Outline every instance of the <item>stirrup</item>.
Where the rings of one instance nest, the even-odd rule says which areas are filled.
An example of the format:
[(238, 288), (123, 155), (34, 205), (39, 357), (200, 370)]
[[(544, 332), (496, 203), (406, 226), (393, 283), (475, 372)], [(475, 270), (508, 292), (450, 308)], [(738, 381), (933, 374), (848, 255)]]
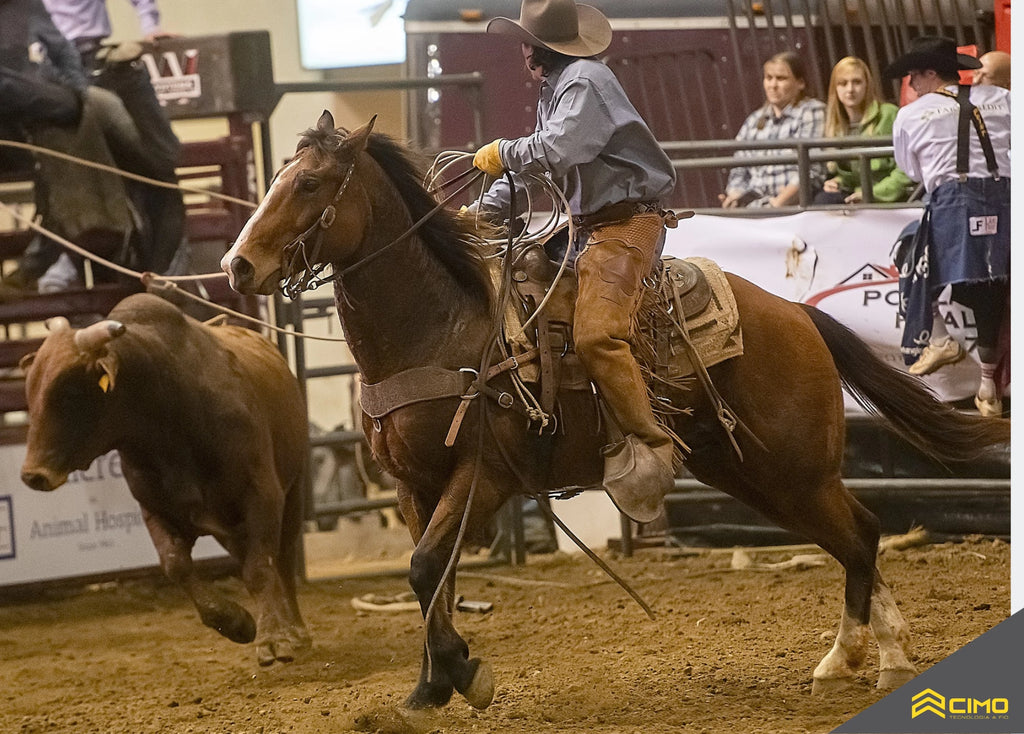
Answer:
[(636, 522), (644, 523), (654, 521), (663, 512), (663, 497), (674, 488), (674, 476), (672, 470), (661, 461), (651, 448), (632, 433), (621, 440), (603, 448), (602, 453), (605, 459), (603, 486), (615, 506), (624, 514)]

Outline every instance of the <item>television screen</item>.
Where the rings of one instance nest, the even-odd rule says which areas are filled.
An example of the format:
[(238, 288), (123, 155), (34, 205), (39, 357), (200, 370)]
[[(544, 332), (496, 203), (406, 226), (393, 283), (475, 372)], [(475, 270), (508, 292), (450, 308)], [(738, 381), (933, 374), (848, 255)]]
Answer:
[(402, 18), (408, 0), (297, 0), (301, 62), (303, 67), (309, 69), (323, 69), (404, 63), (406, 55), (405, 31)]

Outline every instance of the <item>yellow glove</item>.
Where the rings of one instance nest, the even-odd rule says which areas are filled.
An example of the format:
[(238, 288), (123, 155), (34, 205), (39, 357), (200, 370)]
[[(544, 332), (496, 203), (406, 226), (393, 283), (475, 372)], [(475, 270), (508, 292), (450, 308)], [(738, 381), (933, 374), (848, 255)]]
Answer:
[(494, 178), (501, 176), (505, 169), (501, 160), (499, 149), (499, 145), (503, 140), (497, 139), (492, 142), (480, 148), (475, 154), (473, 160), (474, 167), (478, 168)]

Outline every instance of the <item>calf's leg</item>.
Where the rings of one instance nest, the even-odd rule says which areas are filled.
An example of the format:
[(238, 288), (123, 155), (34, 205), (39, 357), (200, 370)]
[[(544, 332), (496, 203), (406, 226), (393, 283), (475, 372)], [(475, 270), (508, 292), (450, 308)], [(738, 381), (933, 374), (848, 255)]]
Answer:
[[(283, 561), (281, 556), (282, 540), (282, 519), (284, 515), (284, 493), (279, 485), (256, 487), (247, 507), (241, 535), (233, 539), (232, 544), (239, 548), (238, 556), (242, 561), (242, 580), (256, 602), (257, 622), (257, 660), (262, 667), (277, 662), (292, 662), (297, 652), (309, 646), (310, 638), (300, 618), (296, 624), (297, 606), (294, 602), (294, 559)], [(293, 534), (295, 529), (290, 527), (288, 532)], [(295, 538), (292, 536), (292, 552)]]
[(160, 560), (162, 569), (169, 578), (180, 585), (190, 597), (198, 612), (203, 623), (234, 642), (245, 644), (253, 641), (256, 636), (256, 625), (252, 617), (244, 608), (220, 594), (210, 583), (202, 579), (196, 573), (190, 556), (196, 537), (184, 537), (160, 517), (142, 508), (143, 517)]

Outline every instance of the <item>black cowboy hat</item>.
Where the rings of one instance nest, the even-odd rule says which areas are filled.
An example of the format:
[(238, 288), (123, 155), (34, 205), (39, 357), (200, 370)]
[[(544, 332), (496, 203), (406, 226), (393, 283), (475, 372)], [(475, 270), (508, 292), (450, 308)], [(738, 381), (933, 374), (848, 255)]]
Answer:
[(528, 44), (541, 47), (570, 56), (583, 57), (596, 55), (607, 49), (612, 39), (612, 30), (608, 19), (596, 8), (569, 0), (523, 0), (519, 21), (497, 16), (488, 23), (487, 32), (511, 35)]
[(905, 76), (912, 70), (934, 70), (940, 72), (953, 73), (963, 69), (981, 69), (981, 63), (974, 57), (957, 52), (956, 42), (951, 38), (940, 36), (920, 36), (912, 41), (908, 52), (899, 57), (887, 66), (883, 73), (886, 78), (899, 78)]

